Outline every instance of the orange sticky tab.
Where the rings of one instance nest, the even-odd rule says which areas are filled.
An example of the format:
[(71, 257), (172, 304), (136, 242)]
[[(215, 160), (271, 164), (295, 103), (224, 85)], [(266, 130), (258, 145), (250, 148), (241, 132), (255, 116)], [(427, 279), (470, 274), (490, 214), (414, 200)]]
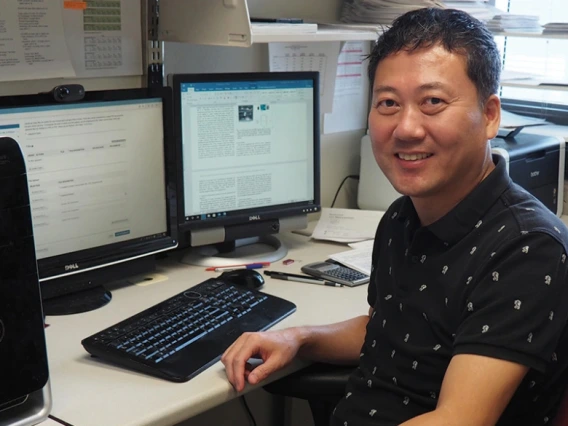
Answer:
[(64, 7), (65, 9), (84, 10), (87, 8), (87, 3), (83, 1), (64, 1)]

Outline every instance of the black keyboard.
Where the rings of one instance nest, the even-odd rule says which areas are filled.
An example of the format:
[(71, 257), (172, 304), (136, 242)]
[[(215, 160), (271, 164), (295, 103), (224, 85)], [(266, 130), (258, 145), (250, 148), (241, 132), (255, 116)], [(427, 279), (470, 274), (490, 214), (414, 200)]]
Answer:
[(104, 330), (82, 340), (82, 345), (91, 354), (121, 366), (176, 382), (186, 382), (219, 360), (224, 351), (244, 332), (266, 330), (295, 311), (297, 307), (292, 303), (283, 299), (256, 291), (234, 286), (218, 279), (209, 279)]

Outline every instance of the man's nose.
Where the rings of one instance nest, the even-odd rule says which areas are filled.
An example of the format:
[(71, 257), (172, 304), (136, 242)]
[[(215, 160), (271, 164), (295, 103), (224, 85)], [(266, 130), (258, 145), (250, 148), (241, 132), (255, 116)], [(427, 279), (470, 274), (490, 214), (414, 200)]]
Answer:
[(425, 136), (424, 124), (423, 121), (424, 117), (419, 108), (409, 107), (405, 107), (398, 113), (398, 120), (393, 135), (396, 139), (404, 141), (415, 141), (422, 140)]

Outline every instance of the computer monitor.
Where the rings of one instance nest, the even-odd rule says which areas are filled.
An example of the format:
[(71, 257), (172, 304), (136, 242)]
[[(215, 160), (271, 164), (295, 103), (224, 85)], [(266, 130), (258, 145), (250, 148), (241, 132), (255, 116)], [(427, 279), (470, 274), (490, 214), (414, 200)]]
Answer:
[(68, 103), (50, 94), (0, 97), (0, 135), (13, 137), (21, 147), (26, 163), (36, 253), (44, 310), (47, 315), (66, 314), (87, 311), (103, 305), (112, 297), (103, 284), (154, 269), (154, 254), (177, 247), (177, 227), (175, 199), (175, 170), (173, 160), (175, 153), (172, 136), (171, 89), (136, 89), (87, 92), (81, 101)]
[[(307, 227), (307, 214), (320, 211), (319, 73), (315, 72), (275, 72), (271, 73), (176, 74), (168, 76), (168, 80), (173, 89), (178, 167), (178, 217), (180, 241), (185, 246), (193, 247), (182, 260), (187, 263), (211, 266), (261, 261), (275, 261), (287, 255), (286, 247), (272, 234)], [(246, 246), (261, 236), (260, 245)]]

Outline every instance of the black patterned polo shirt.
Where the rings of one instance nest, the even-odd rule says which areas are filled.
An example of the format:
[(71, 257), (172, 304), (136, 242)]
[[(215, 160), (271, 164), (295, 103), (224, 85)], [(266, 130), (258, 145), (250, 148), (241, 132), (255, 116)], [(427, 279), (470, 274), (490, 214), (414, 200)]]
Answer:
[(350, 378), (345, 395), (332, 415), (332, 425), (349, 426), (392, 426), (435, 409), (445, 372), (452, 357), (457, 354), (474, 354), (506, 360), (528, 366), (529, 371), (498, 422), (498, 426), (545, 425), (552, 422), (568, 379), (568, 287), (567, 274), (568, 228), (535, 198), (511, 181), (502, 158), (494, 155), (496, 167), (472, 192), (444, 217), (429, 226), (422, 227), (409, 197), (402, 197), (393, 203), (380, 222), (375, 239), (372, 276), (368, 291), (368, 302), (374, 309), (360, 355), (360, 365)]

